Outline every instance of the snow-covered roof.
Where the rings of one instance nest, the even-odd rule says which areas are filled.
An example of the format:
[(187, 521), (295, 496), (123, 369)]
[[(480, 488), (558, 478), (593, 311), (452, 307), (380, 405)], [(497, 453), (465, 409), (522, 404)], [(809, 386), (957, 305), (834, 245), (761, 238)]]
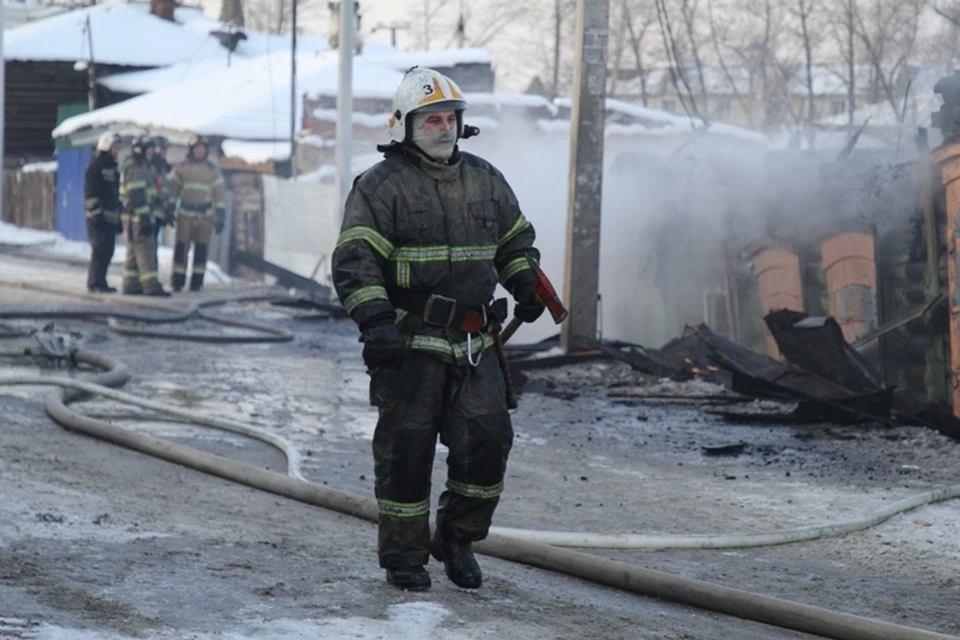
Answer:
[[(208, 58), (225, 67), (229, 52), (212, 33), (237, 30), (226, 23), (205, 16), (199, 8), (180, 7), (175, 10), (175, 23), (150, 15), (147, 3), (115, 3), (75, 9), (50, 17), (28, 23), (5, 32), (4, 55), (6, 60), (86, 62), (91, 57), (85, 21), (90, 20), (94, 58), (97, 63), (136, 67), (154, 67), (175, 66), (167, 76), (142, 76), (128, 81), (149, 90), (164, 85), (169, 78), (187, 77), (203, 72)], [(268, 34), (241, 28), (245, 37), (239, 41), (231, 58), (253, 58), (291, 50), (290, 36)], [(328, 40), (323, 37), (304, 37), (297, 40), (298, 55), (330, 51)], [(387, 56), (397, 51), (387, 44), (365, 43), (364, 52)], [(113, 89), (110, 83), (119, 82), (118, 75), (102, 83)], [(128, 87), (113, 90), (133, 93)]]
[[(93, 56), (96, 63), (138, 67), (151, 67), (198, 60), (225, 51), (219, 42), (209, 35), (151, 15), (146, 5), (134, 4), (107, 4), (78, 9), (16, 27), (5, 32), (3, 45), (5, 61), (58, 61), (73, 62), (89, 60), (91, 54), (86, 26), (88, 18), (93, 42)], [(189, 21), (198, 18), (198, 9), (180, 8), (175, 11), (178, 21)]]
[(466, 64), (490, 64), (492, 59), (488, 51), (482, 48), (457, 49), (394, 53), (381, 56), (376, 51), (365, 48), (364, 55), (373, 61), (399, 71), (405, 71), (413, 66), (436, 68), (448, 68)]
[(184, 62), (147, 70), (120, 73), (98, 78), (98, 83), (115, 92), (137, 95), (161, 89), (223, 71), (234, 65), (242, 63), (244, 59), (231, 54), (224, 48), (219, 55), (213, 55), (198, 61)]
[[(283, 52), (251, 59), (239, 59), (229, 68), (214, 74), (207, 74), (91, 112), (69, 118), (53, 131), (53, 137), (57, 138), (71, 135), (85, 129), (123, 125), (139, 126), (147, 131), (176, 130), (248, 141), (284, 141), (290, 129), (290, 53)], [(305, 54), (297, 57), (297, 90), (310, 94), (330, 92), (336, 94), (338, 67), (336, 55), (332, 53), (315, 55)], [(373, 63), (360, 56), (354, 58), (354, 97), (391, 97), (403, 74)], [(297, 110), (302, 110), (302, 102), (297, 101)]]
[[(632, 122), (615, 122), (606, 124), (607, 135), (675, 135), (694, 132), (707, 132), (711, 134), (737, 138), (757, 143), (769, 144), (768, 138), (761, 133), (722, 123), (711, 123), (705, 129), (702, 122), (663, 111), (608, 98), (605, 103), (608, 116), (611, 112), (626, 115)], [(554, 100), (559, 107), (569, 109), (573, 103), (570, 98), (561, 97)], [(552, 125), (548, 125), (542, 130), (562, 130)], [(564, 120), (567, 130), (570, 122)]]
[[(235, 51), (236, 55), (243, 57), (255, 57), (272, 54), (291, 49), (290, 36), (263, 33), (244, 28), (240, 28), (245, 37), (238, 41)], [(201, 14), (183, 19), (183, 26), (187, 29), (199, 34), (209, 34), (213, 32), (223, 32), (228, 33), (239, 29), (223, 22)], [(330, 50), (328, 39), (321, 37), (298, 37), (297, 44), (298, 53), (313, 53)]]

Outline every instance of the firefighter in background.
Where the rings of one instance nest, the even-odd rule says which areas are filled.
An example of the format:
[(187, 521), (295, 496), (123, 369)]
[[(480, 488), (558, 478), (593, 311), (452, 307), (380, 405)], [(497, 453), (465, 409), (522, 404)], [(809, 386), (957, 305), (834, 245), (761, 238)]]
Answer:
[(148, 136), (143, 135), (134, 139), (132, 145), (132, 155), (125, 163), (121, 174), (120, 195), (123, 205), (123, 221), (126, 234), (127, 252), (123, 275), (123, 293), (157, 296), (169, 296), (158, 280), (156, 236), (156, 227), (152, 213), (152, 207), (156, 201), (155, 171), (152, 164), (154, 141)]
[(202, 288), (212, 229), (218, 233), (223, 230), (226, 219), (226, 209), (224, 179), (218, 167), (208, 159), (209, 143), (206, 137), (193, 135), (188, 144), (188, 153), (186, 159), (174, 167), (168, 176), (169, 190), (167, 211), (176, 215), (176, 234), (172, 280), (173, 291), (181, 291), (186, 282), (187, 260), (190, 244), (194, 243), (194, 255), (189, 291), (197, 291)]
[(85, 174), (85, 200), (87, 233), (92, 250), (88, 272), (87, 287), (90, 292), (115, 293), (117, 289), (109, 286), (106, 279), (107, 271), (115, 250), (116, 236), (121, 230), (119, 188), (119, 173), (117, 159), (121, 137), (117, 134), (108, 132), (101, 135), (98, 141), (94, 157), (88, 165)]
[[(513, 433), (506, 397), (505, 372), (490, 350), (495, 344), (491, 331), (506, 315), (506, 304), (492, 301), (499, 281), (516, 300), (515, 317), (533, 323), (545, 309), (534, 289), (535, 233), (503, 175), (483, 158), (457, 150), (467, 103), (456, 84), (435, 70), (415, 68), (406, 74), (396, 92), (389, 126), (393, 144), (380, 148), (386, 158), (356, 180), (347, 200), (342, 229), (333, 258), (333, 280), (340, 300), (360, 328), (364, 360), (371, 374), (370, 401), (380, 412), (373, 440), (376, 497), (379, 509), (379, 562), (390, 585), (419, 592), (432, 586), (425, 566), (430, 555), (444, 564), (447, 577), (461, 588), (481, 587), (482, 575), (470, 545), (486, 536), (501, 494)], [(430, 537), (429, 520), (432, 469), (437, 437), (448, 447), (446, 490), (440, 495), (435, 532)]]
[(165, 226), (173, 226), (175, 222), (175, 217), (169, 205), (169, 186), (167, 180), (172, 167), (167, 160), (167, 151), (169, 147), (169, 140), (163, 136), (153, 136), (155, 147), (152, 163), (155, 174), (155, 183), (157, 195), (151, 209), (157, 231), (157, 246), (161, 246), (161, 235)]

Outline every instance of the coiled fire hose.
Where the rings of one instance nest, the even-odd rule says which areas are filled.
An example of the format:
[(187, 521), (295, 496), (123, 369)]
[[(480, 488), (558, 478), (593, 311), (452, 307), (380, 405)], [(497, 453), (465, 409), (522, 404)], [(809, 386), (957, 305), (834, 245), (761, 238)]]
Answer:
[[(379, 515), (374, 501), (303, 480), (296, 449), (285, 440), (255, 426), (193, 412), (142, 399), (113, 389), (126, 383), (130, 377), (124, 364), (106, 356), (87, 352), (75, 353), (75, 361), (106, 369), (85, 381), (61, 377), (12, 375), (0, 376), (0, 385), (55, 385), (61, 389), (50, 394), (45, 401), (46, 412), (57, 422), (68, 429), (203, 472), (295, 500), (376, 522)], [(886, 520), (893, 515), (915, 507), (960, 496), (960, 485), (921, 494), (892, 504), (865, 518), (787, 531), (741, 536), (600, 536), (589, 534), (492, 529), (489, 539), (476, 545), (477, 552), (565, 574), (622, 590), (838, 640), (958, 640), (953, 636), (889, 623), (660, 572), (550, 545), (645, 549), (688, 548), (720, 548), (777, 544), (857, 531)], [(169, 415), (197, 424), (239, 433), (267, 442), (284, 453), (288, 462), (288, 475), (279, 473), (175, 443), (162, 441), (76, 412), (67, 406), (87, 394), (95, 394)], [(0, 351), (0, 357), (39, 355), (28, 349)]]

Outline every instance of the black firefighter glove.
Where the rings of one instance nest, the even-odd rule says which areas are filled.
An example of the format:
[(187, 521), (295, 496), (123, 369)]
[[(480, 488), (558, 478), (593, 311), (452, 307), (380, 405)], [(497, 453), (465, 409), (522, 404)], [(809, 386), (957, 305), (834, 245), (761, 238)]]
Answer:
[(156, 234), (156, 226), (151, 215), (143, 215), (136, 225), (141, 238), (153, 238)]
[(226, 212), (225, 208), (217, 206), (215, 210), (214, 226), (215, 232), (219, 234), (223, 231), (225, 225), (226, 217)]
[(514, 316), (518, 319), (525, 323), (533, 323), (542, 315), (546, 307), (537, 295), (531, 283), (518, 289), (516, 297), (516, 305), (514, 311)]
[(164, 208), (164, 212), (165, 216), (164, 224), (171, 227), (175, 226), (177, 221), (176, 210), (176, 203), (172, 202), (167, 202)]
[(395, 315), (392, 311), (375, 315), (360, 324), (361, 340), (364, 344), (362, 355), (365, 364), (371, 370), (380, 368), (399, 369), (405, 360), (407, 348), (406, 340), (394, 323)]
[(165, 221), (165, 225), (170, 226), (174, 226), (176, 223), (176, 203), (168, 201), (164, 207)]

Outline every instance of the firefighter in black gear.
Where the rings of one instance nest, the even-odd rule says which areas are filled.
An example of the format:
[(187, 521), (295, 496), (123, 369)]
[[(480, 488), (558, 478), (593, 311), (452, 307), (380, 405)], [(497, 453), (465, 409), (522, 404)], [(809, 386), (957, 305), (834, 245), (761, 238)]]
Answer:
[(121, 230), (119, 190), (119, 177), (117, 157), (121, 140), (119, 135), (107, 132), (99, 138), (94, 157), (87, 167), (85, 175), (85, 200), (87, 233), (92, 250), (88, 273), (87, 287), (90, 292), (115, 293), (117, 289), (109, 286), (106, 279), (107, 271), (115, 250), (116, 236)]
[[(456, 83), (432, 69), (409, 70), (397, 91), (390, 126), (392, 145), (380, 147), (386, 158), (358, 178), (350, 192), (332, 266), (334, 284), (343, 305), (360, 327), (364, 361), (371, 375), (370, 402), (380, 410), (373, 443), (379, 522), (378, 556), (389, 583), (406, 590), (427, 590), (432, 582), (424, 566), (431, 555), (444, 564), (447, 577), (461, 588), (479, 588), (483, 578), (470, 544), (486, 537), (500, 496), (513, 434), (506, 398), (505, 373), (493, 352), (494, 333), (506, 315), (505, 301), (492, 301), (498, 281), (517, 299), (516, 316), (530, 323), (545, 310), (534, 291), (531, 260), (539, 260), (533, 227), (522, 214), (515, 195), (500, 172), (483, 159), (457, 150), (466, 102)], [(446, 490), (440, 495), (435, 532), (431, 538), (429, 525), (431, 475), (437, 437), (448, 449)]]
[(188, 143), (188, 155), (184, 161), (173, 168), (168, 177), (169, 191), (167, 209), (168, 214), (176, 215), (176, 235), (172, 281), (173, 291), (180, 291), (186, 282), (187, 258), (191, 242), (195, 247), (189, 289), (196, 292), (202, 288), (212, 230), (219, 234), (223, 229), (226, 219), (225, 186), (223, 177), (218, 167), (208, 159), (209, 142), (205, 136), (193, 136)]
[(156, 177), (152, 162), (154, 143), (148, 135), (136, 137), (132, 144), (132, 157), (124, 164), (121, 176), (120, 194), (123, 205), (123, 221), (126, 232), (127, 252), (123, 276), (123, 293), (157, 296), (170, 296), (158, 281), (156, 230), (152, 209), (156, 201)]

